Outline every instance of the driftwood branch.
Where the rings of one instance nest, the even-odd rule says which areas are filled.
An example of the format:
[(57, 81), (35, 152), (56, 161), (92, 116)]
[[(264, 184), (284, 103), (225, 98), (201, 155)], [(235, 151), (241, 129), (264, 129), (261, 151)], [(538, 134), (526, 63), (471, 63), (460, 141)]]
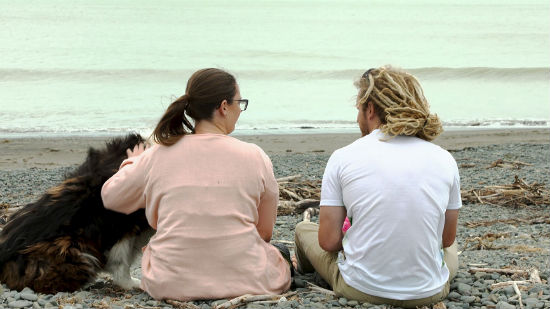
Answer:
[(493, 273), (508, 274), (521, 274), (526, 275), (530, 273), (526, 270), (505, 269), (485, 268), (471, 267), (469, 271), (472, 273), (479, 272)]
[(317, 292), (327, 295), (331, 296), (335, 296), (336, 295), (335, 292), (331, 291), (332, 290), (325, 289), (314, 284), (309, 282), (307, 282), (307, 284), (308, 288)]
[(536, 182), (529, 184), (516, 175), (513, 183), (508, 185), (487, 186), (481, 189), (465, 190), (461, 191), (462, 199), (465, 203), (475, 203), (488, 204), (500, 206), (513, 207), (517, 208), (532, 205), (546, 205), (550, 203), (550, 193), (543, 184), (536, 183)]
[(523, 309), (524, 307), (522, 302), (521, 293), (519, 290), (519, 289), (516, 283), (514, 281), (513, 286), (514, 290), (517, 296), (518, 296), (518, 300), (520, 307), (520, 309)]
[(278, 178), (276, 180), (278, 183), (292, 181), (297, 179), (301, 177), (301, 175), (299, 174), (295, 175), (294, 175)]
[(200, 309), (200, 307), (195, 305), (191, 303), (186, 302), (182, 302), (174, 300), (165, 300), (166, 303), (171, 305), (175, 308), (182, 309)]
[(285, 299), (297, 293), (298, 292), (290, 292), (285, 294), (279, 295), (254, 295), (248, 294), (237, 297), (230, 300), (215, 307), (217, 309), (222, 309), (231, 308), (234, 306), (238, 306), (249, 303), (253, 302), (264, 301), (278, 301), (284, 297)]

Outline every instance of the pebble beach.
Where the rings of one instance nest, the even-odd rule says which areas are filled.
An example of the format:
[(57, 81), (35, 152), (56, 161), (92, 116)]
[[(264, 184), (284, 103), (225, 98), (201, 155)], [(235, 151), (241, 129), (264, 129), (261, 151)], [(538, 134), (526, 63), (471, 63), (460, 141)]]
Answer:
[[(450, 134), (439, 144), (452, 153), (459, 167), (464, 204), (460, 212), (457, 236), (459, 252), (459, 269), (457, 277), (452, 281), (450, 295), (436, 308), (484, 308), (488, 309), (539, 308), (550, 308), (550, 287), (548, 283), (550, 272), (550, 204), (525, 202), (520, 205), (464, 199), (464, 193), (492, 186), (503, 186), (513, 184), (516, 177), (528, 185), (544, 184), (541, 194), (548, 194), (550, 176), (550, 137), (548, 129), (541, 129), (536, 133), (517, 133), (518, 139), (501, 132), (500, 139), (482, 138), (471, 138)], [(27, 288), (21, 291), (11, 290), (0, 284), (0, 308), (40, 308), (61, 307), (67, 309), (82, 308), (214, 308), (218, 306), (252, 308), (390, 308), (384, 305), (375, 305), (337, 297), (330, 294), (325, 283), (316, 274), (296, 274), (295, 288), (282, 296), (228, 306), (225, 300), (198, 301), (190, 302), (156, 301), (140, 290), (124, 291), (113, 285), (108, 275), (101, 275), (95, 283), (78, 292), (49, 295), (39, 294)], [(65, 174), (77, 165), (88, 145), (98, 146), (103, 142), (100, 137), (91, 141), (81, 141), (69, 149), (52, 145), (69, 145), (69, 142), (41, 140), (41, 144), (8, 139), (0, 140), (0, 226), (5, 223), (6, 217), (3, 212), (33, 201), (49, 188), (60, 182)], [(307, 141), (308, 135), (289, 139), (304, 138), (305, 144), (295, 140), (285, 145), (285, 136), (242, 138), (257, 143), (271, 156), (276, 178), (297, 175), (306, 180), (321, 180), (327, 159), (334, 149), (343, 146), (358, 137), (349, 136), (336, 138), (318, 137), (316, 142)], [(302, 218), (301, 214), (278, 216), (272, 241), (285, 243), (293, 251), (294, 227)], [(133, 276), (140, 277), (139, 260), (133, 266)], [(23, 162), (24, 156), (32, 152), (30, 145), (34, 145), (36, 149), (31, 159)], [(35, 158), (53, 158), (57, 156), (64, 159), (40, 161)], [(533, 138), (537, 133), (540, 138)]]

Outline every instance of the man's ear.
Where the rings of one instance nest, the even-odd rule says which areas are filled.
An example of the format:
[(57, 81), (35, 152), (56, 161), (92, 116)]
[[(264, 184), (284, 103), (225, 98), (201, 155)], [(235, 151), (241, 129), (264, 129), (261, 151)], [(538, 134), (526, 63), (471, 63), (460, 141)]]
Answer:
[(373, 119), (374, 115), (375, 117), (375, 113), (374, 104), (372, 102), (368, 102), (367, 104), (366, 115), (368, 119)]

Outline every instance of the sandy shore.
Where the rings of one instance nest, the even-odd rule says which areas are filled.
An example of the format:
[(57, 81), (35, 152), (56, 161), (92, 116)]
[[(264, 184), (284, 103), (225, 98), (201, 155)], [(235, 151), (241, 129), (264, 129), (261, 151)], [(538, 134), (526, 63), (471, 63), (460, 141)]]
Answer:
[[(68, 166), (81, 163), (85, 157), (88, 147), (101, 147), (109, 137), (57, 137), (53, 138), (0, 138), (0, 170), (22, 169), (35, 167), (40, 168), (53, 168), (61, 166)], [(433, 142), (449, 150), (458, 150), (464, 148), (496, 144), (523, 143), (545, 144), (550, 143), (550, 128), (539, 128), (537, 129), (472, 129), (457, 131), (446, 131)], [(314, 153), (331, 153), (335, 150), (350, 143), (359, 137), (359, 134), (289, 134), (285, 135), (251, 135), (235, 136), (239, 139), (259, 145), (269, 154)]]

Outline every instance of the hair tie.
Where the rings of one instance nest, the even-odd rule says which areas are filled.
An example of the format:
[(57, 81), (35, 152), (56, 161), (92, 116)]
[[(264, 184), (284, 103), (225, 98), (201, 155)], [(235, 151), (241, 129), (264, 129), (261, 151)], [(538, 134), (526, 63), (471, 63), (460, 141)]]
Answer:
[(180, 97), (179, 101), (183, 103), (184, 104), (183, 107), (185, 111), (188, 108), (189, 104), (189, 96), (188, 94), (184, 94), (184, 95)]

